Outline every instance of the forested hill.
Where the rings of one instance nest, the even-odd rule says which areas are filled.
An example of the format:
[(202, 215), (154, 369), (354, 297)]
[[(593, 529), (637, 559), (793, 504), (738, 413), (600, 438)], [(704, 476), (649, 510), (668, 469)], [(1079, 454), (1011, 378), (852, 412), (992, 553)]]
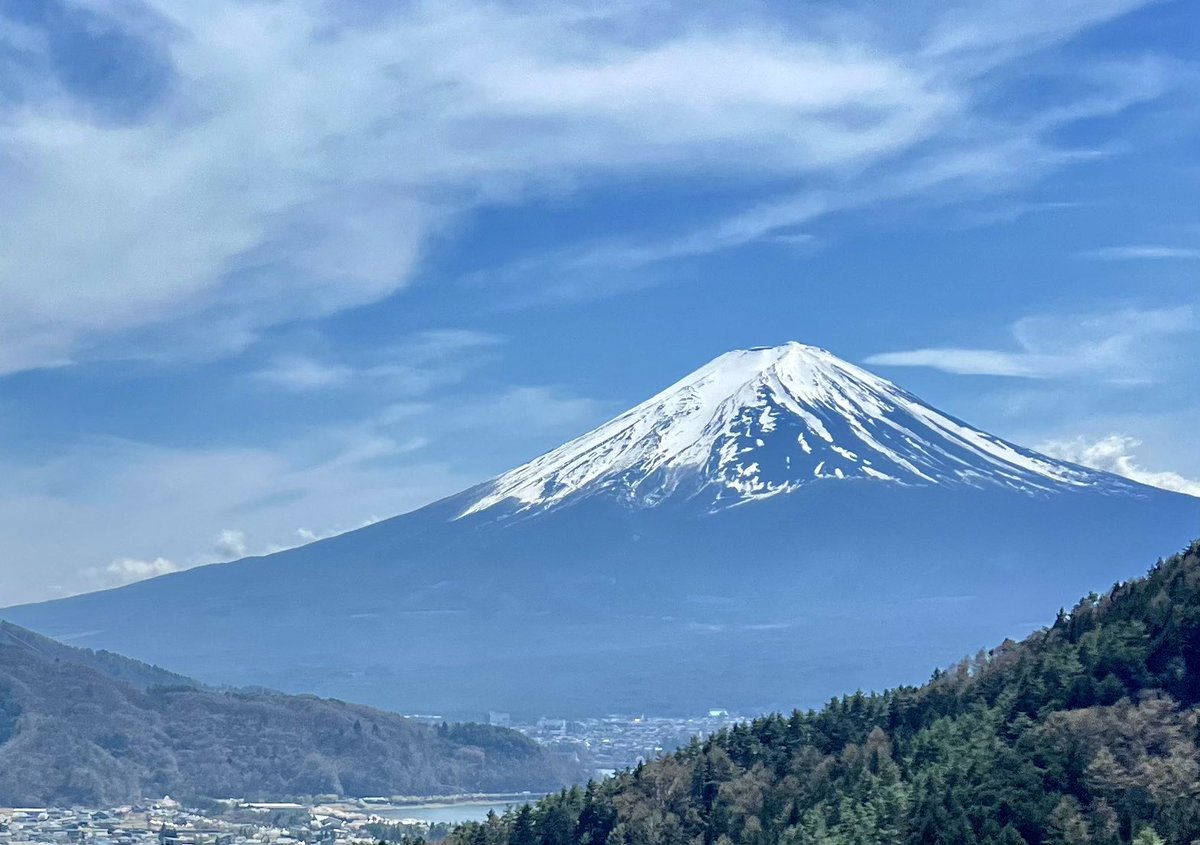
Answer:
[(455, 835), (463, 845), (768, 845), (879, 845), (924, 843), (942, 845), (1112, 845), (1129, 842), (1186, 845), (1200, 839), (1200, 757), (1197, 750), (1197, 716), (1200, 703), (1200, 543), (1154, 567), (1148, 576), (1084, 599), (1049, 628), (964, 661), (920, 687), (834, 699), (822, 711), (761, 718), (599, 784), (567, 791), (488, 823), (463, 827)]
[[(0, 806), (86, 805), (111, 806), (146, 797), (241, 797), (273, 800), (333, 793), (352, 796), (408, 795), (488, 791), (549, 790), (574, 779), (579, 773), (516, 731), (476, 724), (425, 725), (394, 714), (333, 700), (261, 691), (222, 691), (203, 688), (186, 678), (109, 653), (75, 649), (13, 626), (0, 627)], [(176, 679), (181, 683), (156, 684), (152, 681)]]
[(95, 650), (70, 646), (0, 619), (0, 645), (26, 651), (33, 656), (57, 663), (70, 663), (87, 667), (111, 678), (144, 689), (151, 686), (202, 686), (199, 682), (185, 676), (105, 650)]

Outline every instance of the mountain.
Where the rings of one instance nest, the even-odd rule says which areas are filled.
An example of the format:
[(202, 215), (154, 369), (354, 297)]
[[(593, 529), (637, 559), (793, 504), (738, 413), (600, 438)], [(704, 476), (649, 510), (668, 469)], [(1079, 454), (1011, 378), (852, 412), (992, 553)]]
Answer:
[[(269, 799), (332, 793), (354, 796), (553, 789), (578, 773), (517, 732), (483, 725), (456, 724), (438, 728), (374, 709), (313, 697), (250, 691), (223, 692), (203, 688), (194, 681), (111, 654), (98, 663), (93, 653), (46, 641), (32, 633), (6, 624), (0, 637), (0, 806), (86, 805), (107, 806), (167, 794), (191, 797), (245, 796)], [(148, 680), (166, 675), (183, 682), (142, 687), (122, 679)]]
[(1128, 577), (1127, 562), (1188, 541), (1200, 526), (1200, 501), (1052, 459), (972, 428), (886, 381), (819, 349), (790, 344), (725, 354), (629, 412), (512, 472), (405, 515), (290, 551), (171, 574), (118, 589), (2, 611), (5, 618), (55, 637), (177, 668), (205, 681), (316, 692), (394, 709), (475, 717), (490, 708), (527, 715), (592, 715), (614, 712), (686, 713), (717, 706), (747, 712), (818, 703), (837, 691), (908, 683), (966, 650), (1027, 632), (1065, 596)]
[(864, 479), (923, 485), (996, 487), (1034, 493), (1074, 487), (1128, 493), (1135, 488), (1122, 479), (1059, 462), (996, 438), (947, 416), (894, 385), (817, 348), (791, 342), (783, 346), (734, 351), (724, 355), (654, 397), (591, 432), (493, 481), (465, 511), (465, 515), (516, 502), (520, 511), (542, 510), (589, 496), (606, 495), (643, 508), (673, 497), (720, 507), (790, 492), (820, 479)]
[(467, 825), (457, 830), (449, 845), (663, 845), (679, 843), (829, 845), (1097, 845), (1200, 842), (1200, 543), (1152, 568), (1150, 575), (1085, 598), (1048, 628), (960, 662), (923, 685), (870, 696), (858, 693), (833, 699), (822, 710), (775, 715), (738, 726), (602, 783), (566, 790), (486, 825)]

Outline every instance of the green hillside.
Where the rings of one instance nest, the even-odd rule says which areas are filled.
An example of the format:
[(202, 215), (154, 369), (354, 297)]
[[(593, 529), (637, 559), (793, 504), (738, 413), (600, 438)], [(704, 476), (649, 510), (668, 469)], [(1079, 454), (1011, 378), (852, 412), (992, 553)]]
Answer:
[(831, 701), (822, 711), (765, 717), (603, 782), (565, 791), (529, 808), (456, 831), (455, 839), (464, 845), (969, 845), (1115, 845), (1128, 842), (1185, 845), (1200, 840), (1200, 757), (1196, 721), (1200, 702), (1200, 543), (1154, 567), (1149, 575), (1087, 598), (1021, 643), (1009, 642), (936, 674), (923, 686), (870, 695), (859, 693)]
[(333, 793), (356, 796), (554, 789), (578, 775), (530, 740), (515, 731), (475, 724), (430, 726), (390, 713), (338, 701), (262, 691), (224, 691), (207, 689), (186, 678), (117, 655), (68, 647), (9, 624), (0, 628), (0, 806), (65, 805), (111, 806), (144, 797), (241, 797), (271, 800)]

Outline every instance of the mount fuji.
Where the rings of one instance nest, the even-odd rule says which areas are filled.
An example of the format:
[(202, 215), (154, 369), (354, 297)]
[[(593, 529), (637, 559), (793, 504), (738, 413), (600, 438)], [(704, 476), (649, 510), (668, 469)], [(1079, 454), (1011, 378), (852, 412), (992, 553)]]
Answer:
[(1200, 531), (1200, 501), (1053, 459), (973, 428), (891, 383), (815, 347), (792, 344), (729, 352), (615, 419), (508, 473), (408, 514), (289, 551), (175, 573), (114, 590), (7, 609), (3, 618), (75, 644), (114, 650), (213, 682), (314, 692), (406, 711), (473, 717), (486, 710), (576, 716), (621, 712), (686, 713), (713, 706), (746, 711), (818, 704), (833, 693), (921, 681), (928, 669), (1005, 638), (1022, 636), (1063, 603), (1137, 574), (1127, 564), (1183, 546)]
[(542, 510), (575, 499), (603, 493), (637, 507), (651, 507), (671, 497), (698, 498), (714, 508), (789, 492), (820, 479), (866, 479), (912, 484), (995, 486), (1031, 493), (1071, 487), (1134, 493), (1134, 487), (1121, 479), (1062, 463), (1003, 441), (945, 415), (898, 387), (818, 348), (795, 343), (727, 353), (661, 393), (593, 431), (495, 480), (466, 511), (467, 515), (512, 502), (522, 510)]

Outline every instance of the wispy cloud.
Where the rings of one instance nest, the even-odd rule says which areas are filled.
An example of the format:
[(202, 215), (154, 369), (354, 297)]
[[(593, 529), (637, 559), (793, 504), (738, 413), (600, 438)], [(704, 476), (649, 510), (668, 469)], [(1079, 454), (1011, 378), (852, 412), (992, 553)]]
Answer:
[[(370, 514), (397, 514), (467, 486), (477, 478), (421, 453), (405, 452), (402, 438), (411, 434), (363, 425), (357, 432), (323, 432), (271, 446), (181, 449), (124, 441), (99, 440), (80, 443), (54, 460), (26, 467), (4, 462), (0, 493), (0, 524), (8, 553), (39, 562), (37, 567), (6, 574), (0, 605), (46, 597), (45, 583), (54, 582), (73, 593), (297, 544), (299, 527), (320, 526), (313, 534), (356, 527)], [(65, 537), (61, 526), (73, 527)], [(237, 532), (227, 529), (236, 520)]]
[[(1029, 185), (1062, 168), (1114, 155), (1114, 149), (1098, 146), (1069, 146), (1056, 140), (1064, 130), (1080, 122), (1117, 115), (1183, 87), (1190, 74), (1169, 62), (1147, 57), (1134, 61), (1110, 61), (1068, 71), (1079, 88), (1056, 102), (1000, 118), (976, 103), (976, 76), (1014, 58), (1013, 50), (1033, 51), (1046, 43), (1041, 36), (1024, 43), (1005, 41), (1005, 50), (982, 49), (976, 61), (963, 66), (959, 55), (946, 66), (928, 67), (954, 93), (953, 121), (929, 127), (929, 132), (872, 158), (863, 158), (852, 167), (805, 171), (801, 190), (781, 191), (680, 232), (645, 232), (567, 247), (489, 273), (489, 277), (527, 283), (530, 278), (550, 278), (549, 295), (585, 296), (631, 286), (629, 272), (676, 259), (703, 256), (770, 241), (811, 247), (820, 241), (804, 229), (838, 213), (861, 212), (906, 202), (933, 209), (995, 198)], [(1036, 210), (1075, 207), (1078, 202), (1007, 204), (1000, 215), (1016, 216)], [(1137, 4), (1111, 3), (1099, 18)], [(1041, 35), (1054, 41), (1065, 34), (1056, 25)], [(1076, 23), (1081, 26), (1096, 19), (1084, 14)], [(1071, 15), (1053, 16), (1061, 24)], [(976, 225), (987, 218), (976, 214)]]
[[(56, 30), (31, 20), (7, 21), (5, 45), (19, 44), (0, 114), (6, 128), (0, 144), (0, 300), (0, 372), (57, 365), (102, 354), (113, 345), (142, 354), (243, 349), (267, 326), (378, 301), (409, 283), (431, 238), (447, 232), (471, 209), (567, 191), (616, 176), (680, 176), (812, 185), (812, 189), (738, 213), (735, 219), (608, 250), (616, 262), (653, 262), (790, 233), (813, 215), (919, 192), (1004, 184), (1068, 162), (1081, 151), (1056, 149), (1047, 136), (1063, 123), (1160, 96), (1172, 83), (1168, 75), (1137, 75), (1132, 86), (1101, 80), (1080, 106), (999, 122), (985, 104), (998, 80), (978, 81), (1005, 63), (1129, 10), (1136, 2), (962, 5), (908, 22), (919, 39), (889, 38), (878, 20), (841, 14), (835, 28), (814, 8), (803, 32), (761, 15), (736, 22), (700, 7), (669, 12), (640, 2), (593, 8), (583, 4), (479, 4), (458, 0), (361, 8), (343, 4), (160, 0), (115, 5), (79, 1), (58, 3), (78, 34), (75, 58), (110, 72), (85, 75), (55, 48)], [(296, 387), (331, 384), (344, 376), (339, 369), (300, 368), (292, 361), (288, 377)], [(653, 29), (635, 25), (654, 13)]]
[(1113, 246), (1081, 252), (1080, 257), (1089, 259), (1105, 261), (1173, 260), (1178, 259), (1200, 259), (1200, 247), (1175, 246), (1156, 244), (1139, 244), (1135, 245)]
[(1089, 439), (1082, 437), (1066, 440), (1053, 440), (1038, 444), (1035, 448), (1043, 453), (1089, 467), (1117, 474), (1146, 485), (1200, 497), (1200, 479), (1188, 478), (1175, 472), (1147, 470), (1141, 466), (1136, 453), (1142, 442), (1136, 438), (1123, 434), (1112, 434), (1098, 439)]
[(31, 463), (0, 455), (0, 531), (7, 555), (39, 565), (7, 572), (0, 588), (0, 606), (50, 597), (47, 583), (59, 584), (65, 593), (112, 586), (199, 565), (277, 551), (410, 510), (466, 488), (597, 423), (612, 405), (553, 386), (519, 385), (470, 390), (460, 388), (453, 397), (387, 404), (350, 422), (334, 423), (265, 444), (180, 448), (109, 438), (86, 439), (43, 461)]
[(1165, 309), (1128, 309), (1108, 313), (1084, 315), (1041, 315), (1022, 318), (1011, 326), (1011, 347), (1005, 349), (969, 348), (948, 346), (876, 353), (864, 359), (869, 365), (931, 368), (954, 374), (1002, 376), (1039, 379), (1064, 378), (1088, 378), (1116, 384), (1143, 383), (1154, 379), (1162, 361), (1173, 357), (1161, 355), (1162, 344), (1181, 335), (1198, 332), (1194, 310), (1189, 306)]
[(923, 53), (933, 56), (964, 56), (989, 66), (1036, 47), (1044, 46), (1071, 36), (1082, 27), (1114, 18), (1144, 4), (1138, 0), (1070, 0), (1046, 6), (1033, 0), (1016, 0), (1000, 4), (951, 3), (943, 18), (933, 27), (926, 40)]
[(407, 339), (367, 353), (368, 361), (360, 353), (355, 360), (335, 360), (310, 354), (289, 353), (275, 357), (249, 375), (254, 381), (298, 393), (354, 387), (385, 387), (393, 398), (419, 395), (438, 385), (444, 386), (457, 383), (469, 372), (489, 360), (493, 351), (503, 343), (502, 337), (488, 333), (459, 329), (423, 331)]
[(1020, 201), (1000, 202), (988, 202), (986, 207), (974, 208), (968, 207), (960, 210), (956, 216), (947, 223), (957, 229), (992, 226), (999, 224), (1010, 224), (1031, 216), (1078, 209), (1084, 207), (1084, 203), (1072, 201), (1044, 201), (1038, 202)]
[(1050, 356), (1024, 351), (1009, 351), (947, 347), (934, 347), (872, 354), (864, 362), (871, 365), (906, 367), (925, 367), (962, 375), (988, 375), (1035, 378), (1049, 377), (1061, 368), (1062, 360), (1056, 356)]
[(485, 419), (505, 430), (523, 429), (534, 433), (543, 432), (572, 436), (583, 432), (590, 426), (602, 421), (605, 415), (616, 410), (611, 404), (589, 397), (575, 395), (565, 389), (551, 386), (518, 385), (506, 388), (499, 392), (477, 398), (456, 412), (451, 412), (443, 416), (443, 424), (452, 428), (477, 427), (479, 419)]
[(287, 390), (301, 392), (316, 390), (343, 385), (357, 372), (349, 366), (324, 362), (302, 355), (291, 354), (274, 358), (267, 365), (251, 374), (255, 379)]

